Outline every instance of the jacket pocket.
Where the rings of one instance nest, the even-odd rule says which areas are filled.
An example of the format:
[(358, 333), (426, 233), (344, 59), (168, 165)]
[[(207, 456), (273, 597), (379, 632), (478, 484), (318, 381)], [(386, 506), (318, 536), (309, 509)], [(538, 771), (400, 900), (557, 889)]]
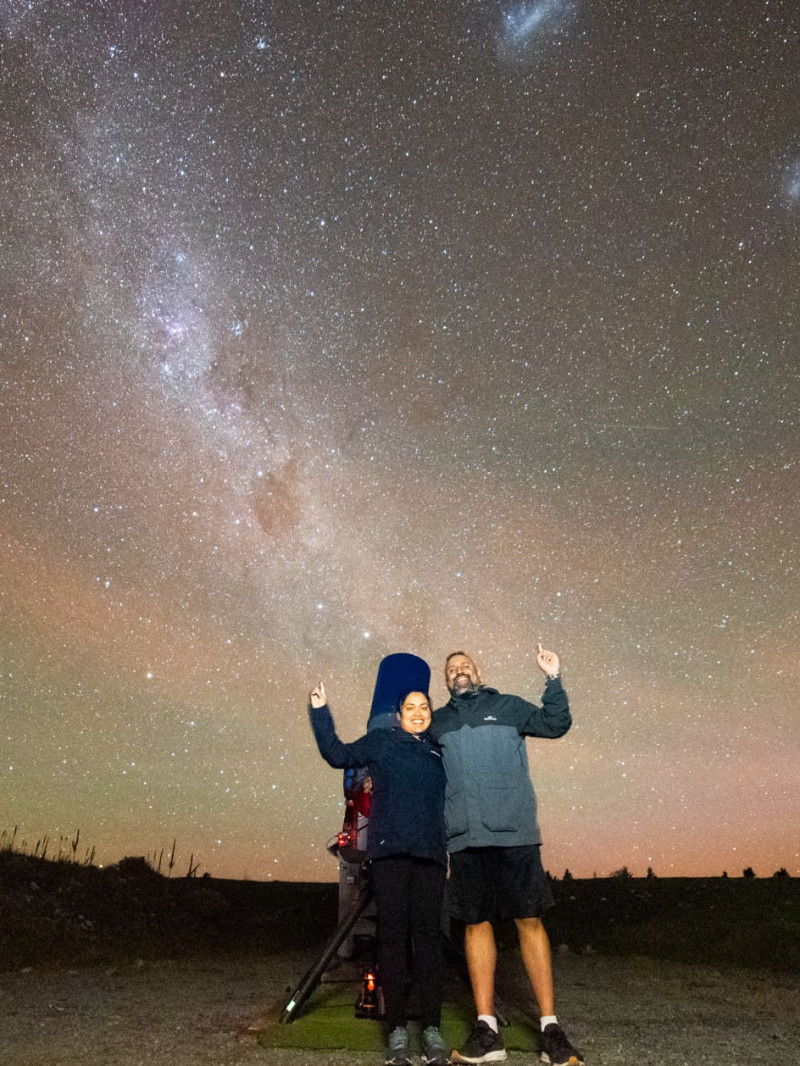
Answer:
[(447, 792), (445, 803), (445, 817), (448, 839), (461, 835), (466, 832), (468, 825), (465, 790), (461, 789), (455, 792)]
[(515, 832), (520, 829), (523, 818), (526, 798), (524, 790), (519, 788), (510, 788), (506, 786), (497, 788), (485, 787), (481, 788), (481, 819), (485, 827), (493, 832)]

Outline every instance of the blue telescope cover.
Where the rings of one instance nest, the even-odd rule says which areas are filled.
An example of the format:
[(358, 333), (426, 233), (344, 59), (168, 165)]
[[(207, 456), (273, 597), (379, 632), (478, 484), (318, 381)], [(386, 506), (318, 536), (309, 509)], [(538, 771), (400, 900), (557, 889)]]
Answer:
[(394, 724), (399, 699), (403, 694), (413, 690), (427, 693), (429, 688), (431, 672), (427, 663), (418, 656), (407, 653), (394, 653), (384, 658), (379, 665), (367, 727), (368, 730), (389, 726)]

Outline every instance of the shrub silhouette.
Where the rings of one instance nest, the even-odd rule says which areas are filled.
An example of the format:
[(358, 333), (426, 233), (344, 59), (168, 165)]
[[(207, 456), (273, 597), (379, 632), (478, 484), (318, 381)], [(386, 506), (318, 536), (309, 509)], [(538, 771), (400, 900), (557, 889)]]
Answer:
[(155, 880), (162, 881), (162, 875), (157, 872), (143, 856), (126, 856), (109, 869), (116, 872), (122, 879), (143, 882), (150, 884)]

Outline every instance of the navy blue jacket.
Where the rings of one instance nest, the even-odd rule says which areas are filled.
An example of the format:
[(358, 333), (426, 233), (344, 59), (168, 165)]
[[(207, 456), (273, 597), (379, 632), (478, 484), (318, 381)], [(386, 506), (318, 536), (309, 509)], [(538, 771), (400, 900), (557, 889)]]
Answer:
[(569, 730), (571, 721), (567, 697), (559, 679), (547, 679), (541, 708), (514, 695), (506, 695), (484, 685), (474, 692), (452, 697), (447, 705), (434, 713), (430, 731), (441, 746), (447, 778), (446, 818), (449, 852), (456, 852), (470, 847), (517, 846), (541, 843), (535, 792), (530, 777), (525, 737), (559, 738)]
[(444, 816), (445, 778), (441, 752), (428, 732), (418, 735), (407, 732), (400, 727), (376, 728), (352, 743), (343, 743), (337, 736), (329, 707), (309, 708), (310, 721), (320, 753), (331, 766), (341, 769), (367, 767), (372, 781), (371, 803), (367, 839), (367, 858), (371, 860), (403, 854), (429, 859), (446, 866), (447, 854)]

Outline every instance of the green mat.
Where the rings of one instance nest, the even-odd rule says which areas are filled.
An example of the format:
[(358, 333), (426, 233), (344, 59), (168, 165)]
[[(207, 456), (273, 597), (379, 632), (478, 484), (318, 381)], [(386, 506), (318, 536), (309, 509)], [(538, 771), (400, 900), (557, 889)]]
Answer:
[[(285, 1003), (278, 1005), (258, 1033), (257, 1043), (266, 1048), (294, 1048), (381, 1053), (385, 1046), (385, 1025), (373, 1019), (359, 1019), (354, 1016), (354, 1007), (358, 991), (358, 985), (345, 982), (319, 985), (292, 1023), (281, 1025), (278, 1020)], [(474, 1021), (472, 1001), (467, 989), (464, 994), (449, 998), (443, 1005), (441, 1028), (446, 1043), (454, 1048), (464, 1039)], [(510, 1019), (511, 1024), (501, 1029), (505, 1045), (508, 1050), (533, 1051), (538, 1048), (533, 1022), (523, 1019)], [(419, 1050), (419, 1025), (411, 1022), (409, 1026), (412, 1051)]]

